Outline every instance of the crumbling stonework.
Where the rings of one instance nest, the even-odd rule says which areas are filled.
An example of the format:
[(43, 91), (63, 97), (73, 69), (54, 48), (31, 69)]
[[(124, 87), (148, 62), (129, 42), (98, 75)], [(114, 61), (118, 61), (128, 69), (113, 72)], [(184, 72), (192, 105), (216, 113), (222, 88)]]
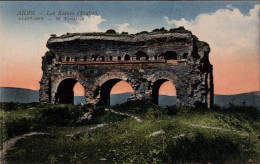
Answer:
[(166, 81), (170, 81), (175, 85), (177, 94), (177, 104), (180, 106), (203, 106), (210, 108), (213, 104), (213, 83), (212, 66), (209, 61), (208, 57), (210, 49), (207, 43), (200, 41), (189, 31), (182, 29), (182, 31), (164, 32), (154, 32), (135, 35), (110, 34), (104, 33), (80, 33), (68, 34), (57, 37), (53, 35), (49, 39), (47, 43), (49, 50), (43, 58), (43, 75), (40, 84), (40, 101), (53, 104), (60, 103), (73, 103), (73, 87), (78, 81), (85, 89), (86, 103), (103, 105), (109, 103), (110, 92), (113, 86), (122, 79), (131, 85), (135, 92), (132, 99), (148, 99), (158, 104), (158, 94), (160, 86)]

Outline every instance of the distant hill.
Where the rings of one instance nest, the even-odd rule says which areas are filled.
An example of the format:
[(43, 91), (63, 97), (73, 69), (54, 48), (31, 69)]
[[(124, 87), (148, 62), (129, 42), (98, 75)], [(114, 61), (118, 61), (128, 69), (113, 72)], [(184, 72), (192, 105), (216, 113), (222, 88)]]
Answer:
[(259, 105), (260, 99), (259, 101), (260, 91), (255, 91), (257, 92), (251, 92), (239, 94), (231, 95), (215, 95), (214, 98), (215, 104), (219, 105), (220, 106), (228, 106), (230, 102), (231, 103), (235, 105), (243, 105), (244, 102), (247, 106), (251, 106), (258, 107), (259, 109)]
[[(4, 87), (0, 87), (0, 101), (3, 102), (18, 102), (23, 103), (38, 102), (39, 100), (39, 92), (34, 90), (20, 88)], [(243, 105), (243, 102), (244, 103), (249, 106), (259, 107), (259, 99), (260, 91), (255, 91), (257, 92), (251, 92), (233, 95), (215, 95), (214, 98), (214, 102), (216, 105), (223, 106), (228, 106), (230, 102), (231, 103), (235, 105)], [(111, 95), (110, 100), (110, 105), (114, 105), (126, 102), (127, 100), (131, 95), (131, 93), (125, 93), (121, 94), (117, 94)], [(162, 95), (160, 96), (159, 97), (159, 105), (163, 107), (164, 107), (168, 105), (176, 105), (176, 96), (170, 96)], [(84, 96), (75, 96), (74, 99), (74, 104), (86, 104)]]
[(0, 87), (0, 101), (3, 102), (17, 102), (24, 103), (39, 102), (39, 92), (34, 90), (21, 88), (5, 87)]

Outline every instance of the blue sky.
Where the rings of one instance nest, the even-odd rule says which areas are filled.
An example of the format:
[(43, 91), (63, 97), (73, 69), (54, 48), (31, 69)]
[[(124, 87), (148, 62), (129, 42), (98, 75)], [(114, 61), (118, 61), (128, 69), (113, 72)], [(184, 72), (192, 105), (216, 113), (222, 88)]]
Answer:
[(168, 1), (160, 2), (153, 1), (147, 2), (131, 2), (127, 1), (121, 2), (103, 2), (105, 1), (97, 2), (85, 2), (81, 1), (75, 2), (52, 2), (49, 1), (45, 2), (0, 2), (1, 6), (1, 27), (5, 29), (9, 29), (11, 25), (15, 29), (18, 24), (20, 30), (31, 32), (37, 27), (37, 33), (40, 30), (46, 31), (47, 26), (51, 26), (53, 30), (62, 26), (62, 24), (54, 21), (34, 22), (22, 22), (16, 21), (17, 16), (16, 15), (17, 11), (22, 10), (35, 10), (40, 12), (55, 11), (63, 10), (64, 11), (75, 11), (79, 10), (88, 11), (96, 11), (103, 19), (107, 20), (99, 25), (101, 29), (116, 28), (115, 25), (127, 22), (131, 28), (132, 27), (142, 30), (151, 30), (163, 26), (167, 28), (172, 28), (162, 18), (165, 16), (178, 20), (184, 18), (189, 21), (195, 18), (198, 14), (207, 13), (211, 13), (219, 9), (225, 8), (226, 6), (231, 4), (234, 7), (240, 9), (241, 13), (246, 14), (257, 2), (252, 1), (250, 2), (242, 2), (244, 1), (232, 2), (225, 1), (219, 2), (208, 2), (204, 1), (200, 2), (197, 1), (193, 2), (172, 2)]

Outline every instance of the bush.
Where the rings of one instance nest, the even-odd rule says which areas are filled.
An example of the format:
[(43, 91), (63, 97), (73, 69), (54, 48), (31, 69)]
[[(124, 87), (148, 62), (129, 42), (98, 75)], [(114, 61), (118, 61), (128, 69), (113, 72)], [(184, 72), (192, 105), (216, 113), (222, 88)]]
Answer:
[(161, 27), (159, 31), (164, 32), (168, 31), (163, 27), (162, 28)]
[(116, 31), (113, 29), (109, 29), (105, 32), (111, 34), (116, 34)]
[(123, 32), (120, 34), (127, 35), (128, 35), (128, 32)]
[(46, 126), (52, 125), (61, 126), (66, 126), (76, 124), (79, 119), (87, 110), (86, 108), (82, 108), (79, 106), (65, 105), (58, 105), (60, 106), (55, 106), (47, 108), (41, 111), (36, 119), (37, 119), (38, 122)]
[(7, 134), (6, 138), (10, 138), (14, 136), (23, 134), (28, 133), (28, 132), (39, 128), (39, 126), (36, 121), (32, 119), (22, 118), (23, 119), (18, 119), (8, 122), (5, 123), (6, 132)]
[(192, 34), (191, 31), (187, 30), (182, 26), (181, 26), (177, 28), (170, 29), (169, 32), (174, 33), (188, 33)]
[(141, 31), (143, 32), (136, 33), (135, 35), (148, 34), (150, 32), (146, 31)]
[(151, 31), (153, 32), (157, 32), (161, 31), (157, 28), (153, 30)]

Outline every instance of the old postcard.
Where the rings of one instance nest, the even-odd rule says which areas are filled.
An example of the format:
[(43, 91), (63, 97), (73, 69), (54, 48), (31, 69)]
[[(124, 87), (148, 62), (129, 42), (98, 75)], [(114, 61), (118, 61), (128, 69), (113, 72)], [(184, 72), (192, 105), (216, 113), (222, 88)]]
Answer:
[(259, 151), (259, 85), (259, 11), (260, 5), (258, 1), (132, 1), (54, 1), (0, 1), (0, 91), (1, 109), (0, 113), (1, 123), (1, 163), (239, 163), (258, 163)]

